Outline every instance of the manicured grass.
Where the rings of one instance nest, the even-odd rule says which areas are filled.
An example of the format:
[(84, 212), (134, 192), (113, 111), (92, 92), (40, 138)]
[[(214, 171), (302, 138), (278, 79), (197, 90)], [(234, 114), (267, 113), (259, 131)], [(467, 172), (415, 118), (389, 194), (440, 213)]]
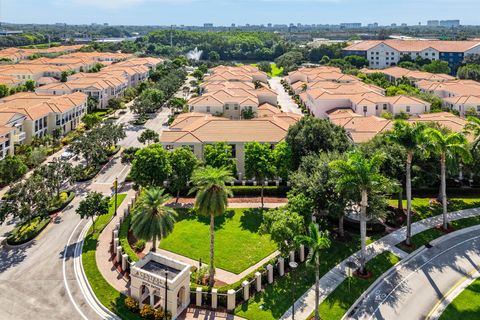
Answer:
[(341, 319), (348, 310), (360, 296), (360, 295), (372, 285), (374, 281), (393, 266), (401, 260), (398, 257), (389, 252), (385, 252), (370, 260), (367, 264), (367, 270), (373, 273), (372, 277), (368, 280), (352, 277), (350, 281), (350, 287), (348, 280), (343, 281), (320, 305), (320, 315), (322, 319), (334, 320)]
[[(287, 274), (283, 277), (275, 280), (273, 284), (266, 287), (264, 291), (258, 293), (245, 303), (238, 306), (235, 310), (235, 314), (246, 319), (257, 320), (270, 320), (279, 319), (291, 305), (293, 301), (292, 292), (292, 285), (295, 287), (295, 299), (297, 299), (313, 285), (315, 281), (314, 265), (310, 264), (300, 264), (294, 278), (296, 283), (292, 283), (291, 273)], [(360, 248), (359, 237), (354, 235), (351, 241), (345, 242), (332, 241), (332, 245), (329, 249), (325, 249), (320, 260), (320, 276), (326, 274), (330, 269), (355, 252)]]
[[(88, 236), (85, 238), (82, 253), (82, 263), (88, 280), (96, 296), (102, 304), (118, 315), (123, 319), (128, 320), (138, 320), (143, 319), (138, 315), (131, 312), (125, 306), (124, 301), (126, 297), (114, 288), (104, 279), (97, 266), (96, 261), (95, 254), (97, 246), (97, 241), (101, 232), (112, 218), (114, 210), (114, 199), (112, 198), (110, 202), (109, 213), (99, 217), (96, 222), (96, 232), (92, 234), (92, 228), (88, 231)], [(126, 196), (126, 194), (118, 194), (117, 207), (120, 205)]]
[(273, 64), (271, 64), (272, 71), (269, 73), (268, 74), (269, 76), (274, 77), (279, 76), (283, 76), (283, 68), (279, 68), (274, 62)]
[(453, 301), (446, 309), (442, 315), (441, 314), (440, 320), (455, 320), (459, 319), (466, 320), (478, 320), (480, 316), (480, 279), (477, 279), (466, 288), (460, 295), (456, 297)]
[[(441, 204), (437, 203), (430, 205), (430, 198), (412, 198), (412, 210), (416, 213), (413, 216), (413, 221), (419, 221), (437, 215), (442, 214), (442, 208)], [(480, 207), (480, 198), (448, 198), (448, 212), (451, 212), (466, 209)], [(399, 201), (392, 199), (387, 202), (392, 206), (397, 207)], [(403, 200), (403, 207), (406, 208), (406, 200)]]
[[(229, 210), (223, 215), (215, 219), (215, 259), (216, 267), (238, 274), (255, 264), (275, 251), (276, 247), (275, 243), (271, 240), (269, 235), (260, 234), (258, 229), (262, 221), (262, 215), (261, 210), (255, 209), (236, 209), (234, 210)], [(187, 211), (180, 211), (173, 232), (167, 237), (160, 242), (160, 248), (197, 260), (202, 259), (203, 263), (208, 263), (210, 250), (209, 239), (209, 217), (197, 216), (193, 210)]]

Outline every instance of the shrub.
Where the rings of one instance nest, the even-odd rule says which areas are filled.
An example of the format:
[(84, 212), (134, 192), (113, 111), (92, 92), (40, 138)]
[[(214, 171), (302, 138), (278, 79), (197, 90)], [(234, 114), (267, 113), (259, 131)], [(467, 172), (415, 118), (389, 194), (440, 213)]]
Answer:
[(144, 240), (139, 240), (135, 243), (134, 248), (137, 252), (139, 252), (143, 251), (146, 245), (146, 241)]
[(140, 311), (140, 316), (145, 319), (154, 319), (154, 315), (155, 311), (149, 304), (145, 304)]
[(138, 312), (139, 310), (139, 303), (134, 299), (130, 297), (127, 297), (124, 301), (124, 303), (128, 310), (132, 311), (133, 312)]
[(154, 319), (157, 320), (163, 320), (164, 318), (164, 313), (163, 309), (159, 309), (155, 311), (154, 315)]
[(10, 235), (7, 239), (7, 243), (14, 245), (19, 245), (28, 242), (34, 238), (47, 226), (50, 221), (48, 217), (37, 216), (37, 217), (23, 223), (14, 229)]

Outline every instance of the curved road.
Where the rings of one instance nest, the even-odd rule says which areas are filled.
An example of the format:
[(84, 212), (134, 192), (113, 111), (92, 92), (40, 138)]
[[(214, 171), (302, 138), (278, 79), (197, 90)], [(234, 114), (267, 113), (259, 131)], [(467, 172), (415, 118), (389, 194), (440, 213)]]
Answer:
[(438, 304), (456, 285), (480, 269), (480, 227), (472, 227), (472, 228), (445, 236), (430, 249), (424, 249), (414, 256), (403, 261), (386, 274), (383, 279), (369, 288), (353, 310), (345, 319), (363, 319), (408, 320), (427, 319)]
[[(58, 215), (57, 221), (51, 224), (32, 242), (24, 246), (15, 248), (0, 247), (0, 320), (13, 319), (75, 319), (92, 320), (109, 318), (92, 301), (92, 297), (83, 293), (87, 289), (81, 285), (81, 278), (79, 270), (79, 259), (73, 259), (80, 255), (78, 243), (83, 240), (82, 233), (88, 225), (88, 220), (81, 220), (75, 212), (79, 202), (89, 190), (99, 191), (107, 195), (111, 194), (110, 188), (114, 179), (118, 176), (120, 182), (124, 181), (129, 169), (121, 163), (119, 154), (109, 162), (92, 182), (75, 184), (74, 189), (77, 195), (70, 205)], [(128, 124), (133, 115), (129, 112), (120, 118), (118, 122), (126, 124), (126, 132), (127, 136), (120, 144), (125, 147), (134, 146), (140, 146), (136, 138), (144, 128), (132, 126)], [(159, 132), (162, 130), (162, 125), (167, 119), (170, 110), (164, 110), (153, 119), (147, 122), (146, 126)], [(0, 229), (0, 236), (11, 227), (3, 225)]]

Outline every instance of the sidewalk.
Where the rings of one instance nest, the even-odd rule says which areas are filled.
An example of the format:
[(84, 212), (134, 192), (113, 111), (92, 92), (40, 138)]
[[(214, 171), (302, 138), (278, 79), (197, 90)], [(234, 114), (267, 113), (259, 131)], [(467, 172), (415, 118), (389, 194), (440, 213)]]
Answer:
[[(117, 215), (109, 223), (102, 232), (98, 240), (96, 254), (96, 263), (102, 275), (109, 284), (117, 290), (123, 293), (128, 292), (128, 283), (114, 266), (111, 257), (110, 248), (113, 230), (119, 219), (119, 215)], [(242, 272), (238, 275), (218, 268), (216, 268), (216, 280), (228, 284), (235, 283), (273, 258), (280, 253), (276, 251)], [(199, 262), (165, 250), (159, 249), (157, 252), (179, 261), (187, 263), (193, 266), (197, 266)], [(259, 203), (231, 203), (228, 208), (258, 208), (262, 205)], [(126, 208), (128, 203), (135, 192), (131, 189), (127, 192), (127, 196), (118, 209), (118, 213), (123, 213), (124, 208)], [(282, 201), (278, 203), (265, 203), (264, 208), (274, 208), (285, 205)], [(173, 207), (180, 207), (184, 208), (193, 207), (193, 203), (180, 203), (176, 205), (172, 204)]]
[[(322, 277), (319, 284), (320, 288), (320, 304), (335, 290), (337, 286), (341, 284), (346, 278), (346, 262), (357, 262), (360, 256), (360, 251), (357, 252), (341, 262)], [(408, 255), (394, 246), (405, 240), (405, 227), (393, 232), (374, 242), (367, 246), (367, 261), (384, 252), (389, 251), (402, 258)], [(307, 319), (310, 314), (315, 310), (315, 285), (306, 291), (295, 303), (295, 319)], [(434, 228), (442, 223), (442, 215), (438, 215), (412, 224), (412, 235), (415, 235), (426, 230)], [(448, 213), (448, 217), (449, 221), (453, 221), (480, 215), (480, 208), (475, 208)], [(286, 320), (292, 317), (291, 308), (279, 319)]]

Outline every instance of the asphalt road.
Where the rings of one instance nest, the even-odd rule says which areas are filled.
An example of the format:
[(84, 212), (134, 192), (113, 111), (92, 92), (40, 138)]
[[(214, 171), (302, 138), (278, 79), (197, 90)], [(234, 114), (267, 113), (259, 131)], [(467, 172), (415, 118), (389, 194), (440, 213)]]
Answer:
[(364, 298), (357, 302), (357, 309), (354, 314), (350, 314), (346, 319), (363, 319), (408, 320), (426, 319), (437, 304), (451, 289), (473, 272), (480, 269), (480, 230), (476, 229), (463, 233), (449, 235), (445, 240), (429, 249), (425, 249), (411, 259), (403, 261), (392, 270), (384, 279), (368, 289)]
[[(81, 220), (75, 212), (79, 202), (89, 190), (100, 191), (107, 195), (111, 194), (110, 188), (116, 176), (121, 183), (129, 172), (128, 167), (122, 164), (118, 154), (113, 160), (109, 162), (92, 182), (75, 184), (73, 188), (77, 195), (70, 205), (60, 213), (56, 222), (51, 224), (32, 242), (25, 246), (16, 248), (0, 247), (0, 320), (62, 319), (103, 319), (91, 308), (76, 278), (78, 274), (75, 270), (73, 259), (76, 244), (81, 239), (80, 234), (88, 221)], [(132, 126), (129, 122), (133, 119), (133, 115), (129, 112), (120, 118), (119, 122), (125, 124), (127, 137), (119, 143), (125, 147), (142, 145), (136, 140), (140, 133), (147, 127), (160, 132), (170, 113), (168, 109), (159, 113), (144, 126)], [(4, 226), (0, 229), (0, 237), (13, 226), (12, 225)]]
[(291, 98), (285, 90), (281, 83), (280, 84), (281, 78), (279, 77), (274, 77), (268, 80), (271, 88), (272, 89), (278, 94), (277, 100), (278, 98), (278, 103), (281, 107), (282, 111), (287, 112), (295, 113), (298, 114), (302, 114), (301, 110), (298, 106)]

